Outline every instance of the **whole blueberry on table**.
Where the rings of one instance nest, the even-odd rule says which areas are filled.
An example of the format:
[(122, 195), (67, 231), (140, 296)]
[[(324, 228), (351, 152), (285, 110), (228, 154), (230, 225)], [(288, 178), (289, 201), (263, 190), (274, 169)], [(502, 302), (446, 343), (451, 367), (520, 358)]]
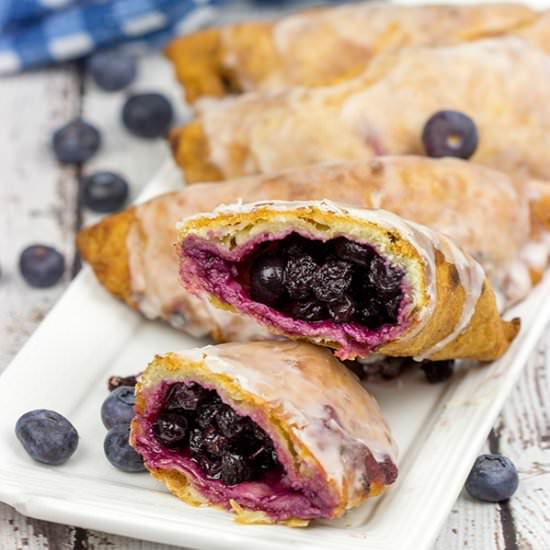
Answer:
[(126, 53), (110, 51), (101, 51), (93, 55), (88, 59), (87, 66), (89, 72), (93, 79), (99, 87), (105, 91), (111, 92), (120, 91), (129, 85), (135, 78), (137, 74), (137, 63), (135, 57)]
[(101, 416), (104, 426), (109, 429), (116, 425), (123, 424), (128, 424), (132, 419), (134, 415), (135, 396), (133, 387), (127, 386), (121, 386), (110, 393), (103, 403), (101, 409)]
[(427, 381), (432, 384), (439, 383), (448, 380), (452, 376), (454, 369), (454, 360), (443, 360), (441, 361), (423, 361), (420, 366), (424, 373)]
[(96, 212), (103, 213), (113, 212), (119, 210), (126, 202), (128, 195), (128, 185), (125, 179), (119, 175), (115, 173), (107, 171), (99, 171), (82, 177), (82, 201), (85, 206)]
[(55, 131), (53, 135), (52, 142), (54, 152), (59, 162), (69, 164), (75, 164), (82, 163), (90, 159), (98, 150), (101, 143), (101, 139), (99, 131), (93, 126), (80, 118), (77, 118)]
[(477, 458), (467, 479), (465, 485), (466, 490), (473, 498), (489, 502), (498, 502), (508, 499), (514, 494), (517, 489), (519, 482), (517, 471), (511, 460), (504, 456), (499, 454), (483, 454)]
[(143, 459), (131, 446), (129, 442), (130, 428), (128, 424), (119, 424), (109, 430), (104, 440), (104, 452), (106, 457), (115, 468), (128, 473), (137, 473), (145, 471)]
[(130, 96), (126, 101), (123, 107), (122, 116), (122, 120), (126, 128), (132, 133), (140, 137), (150, 139), (165, 136), (171, 125), (173, 118), (173, 111), (171, 103), (165, 96), (158, 93), (142, 93)]
[(26, 282), (33, 287), (44, 288), (50, 287), (58, 283), (62, 276), (65, 270), (65, 260), (62, 254), (52, 247), (39, 244), (29, 246), (22, 251), (19, 260), (19, 267), (21, 274)]
[(78, 433), (72, 424), (62, 415), (52, 410), (40, 409), (30, 411), (21, 416), (16, 423), (15, 432), (17, 437), (30, 457), (39, 462), (50, 465), (59, 465), (64, 463), (75, 453), (79, 440)]
[(422, 140), (426, 154), (430, 157), (436, 158), (445, 157), (455, 157), (465, 159), (469, 159), (474, 153), (478, 144), (478, 132), (475, 124), (471, 118), (461, 112), (449, 110), (443, 110), (436, 113), (429, 118), (424, 127), (422, 134)]

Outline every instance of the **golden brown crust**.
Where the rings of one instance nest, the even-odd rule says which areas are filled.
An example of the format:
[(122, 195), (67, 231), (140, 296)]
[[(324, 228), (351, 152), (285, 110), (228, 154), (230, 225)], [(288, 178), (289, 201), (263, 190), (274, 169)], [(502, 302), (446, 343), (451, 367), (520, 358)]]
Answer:
[(124, 211), (103, 219), (100, 223), (81, 230), (76, 238), (76, 245), (83, 259), (91, 265), (97, 278), (108, 291), (118, 298), (123, 300), (132, 307), (136, 307), (132, 297), (131, 281), (126, 244), (126, 240), (130, 229), (135, 220), (135, 208), (132, 207)]
[(200, 121), (192, 121), (184, 127), (172, 130), (169, 135), (169, 140), (176, 163), (184, 168), (185, 178), (187, 183), (224, 180), (223, 176), (221, 172), (214, 164), (209, 161), (209, 148), (208, 141)]
[[(502, 356), (519, 331), (520, 320), (509, 322), (500, 318), (494, 293), (480, 266), (435, 232), (431, 233), (430, 242), (423, 245), (431, 248), (424, 251), (427, 256), (434, 252), (435, 258), (434, 272), (430, 274), (431, 267), (425, 263), (412, 241), (425, 242), (425, 236), (418, 237), (414, 229), (402, 220), (407, 229), (407, 236), (386, 227), (393, 222), (380, 211), (373, 212), (373, 220), (380, 216), (383, 222), (379, 225), (363, 218), (367, 211), (330, 206), (327, 210), (319, 201), (301, 204), (268, 202), (251, 205), (222, 207), (213, 214), (193, 217), (179, 227), (179, 242), (184, 243), (187, 238), (208, 240), (212, 246), (228, 251), (245, 244), (254, 235), (276, 234), (289, 229), (327, 240), (340, 235), (351, 235), (376, 247), (409, 273), (408, 283), (414, 285), (416, 311), (431, 309), (427, 322), (411, 337), (406, 333), (373, 350), (388, 356), (424, 357), (436, 360), (468, 358), (484, 361), (494, 360)], [(359, 347), (342, 351), (341, 345), (322, 336), (303, 337), (297, 333), (286, 332), (266, 314), (264, 318), (254, 317), (271, 331), (293, 339), (309, 341), (336, 349), (338, 358), (354, 359)], [(181, 265), (183, 282), (190, 290), (206, 291), (190, 257), (183, 256)], [(242, 309), (214, 294), (215, 301), (243, 315)], [(429, 276), (435, 279), (435, 293), (429, 291)], [(439, 247), (447, 248), (453, 252), (444, 256)], [(462, 279), (459, 269), (470, 274)], [(472, 293), (476, 298), (473, 303), (468, 299)], [(457, 332), (464, 318), (467, 323)], [(481, 285), (477, 296), (476, 283)], [(444, 339), (450, 336), (451, 340), (445, 344)], [(426, 265), (428, 276), (424, 271)]]
[(185, 88), (188, 101), (192, 102), (203, 96), (221, 96), (233, 92), (277, 90), (299, 85), (315, 87), (335, 84), (355, 77), (361, 73), (372, 59), (381, 53), (413, 46), (438, 46), (509, 34), (517, 34), (541, 48), (548, 46), (548, 34), (544, 18), (523, 5), (433, 6), (409, 7), (383, 6), (373, 3), (311, 10), (288, 16), (278, 21), (268, 22), (252, 21), (199, 32), (174, 40), (165, 51), (175, 67), (177, 77)]

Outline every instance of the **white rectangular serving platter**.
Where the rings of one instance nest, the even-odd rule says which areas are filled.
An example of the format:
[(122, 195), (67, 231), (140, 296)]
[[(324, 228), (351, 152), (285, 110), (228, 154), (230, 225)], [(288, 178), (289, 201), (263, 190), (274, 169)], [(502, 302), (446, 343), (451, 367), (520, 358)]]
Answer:
[[(160, 323), (148, 322), (108, 295), (85, 268), (0, 378), (0, 499), (25, 515), (169, 544), (211, 550), (301, 549), (424, 550), (431, 546), (460, 491), (468, 471), (505, 400), (550, 317), (550, 276), (546, 277), (526, 302), (515, 308), (509, 315), (522, 317), (522, 330), (504, 358), (488, 366), (462, 369), (445, 385), (427, 385), (418, 369), (393, 382), (368, 387), (377, 398), (400, 447), (400, 479), (381, 497), (374, 499), (337, 522), (313, 525), (303, 530), (276, 526), (245, 526), (234, 523), (230, 514), (205, 508), (191, 508), (171, 495), (147, 474), (126, 474), (113, 469), (103, 456), (104, 431), (98, 410), (107, 394), (106, 383), (109, 374), (133, 374), (141, 371), (153, 355), (203, 344)], [(69, 417), (80, 433), (79, 450), (65, 466), (49, 467), (32, 462), (14, 436), (14, 424), (21, 414), (33, 408), (52, 408)], [(170, 160), (146, 189), (145, 198), (181, 186), (180, 174)]]

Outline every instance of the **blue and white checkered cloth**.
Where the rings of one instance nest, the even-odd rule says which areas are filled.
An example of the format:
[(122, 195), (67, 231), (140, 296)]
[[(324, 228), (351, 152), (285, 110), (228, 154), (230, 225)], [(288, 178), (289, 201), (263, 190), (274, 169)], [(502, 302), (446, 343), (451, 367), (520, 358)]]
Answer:
[(225, 0), (0, 0), (0, 75), (82, 57), (99, 48), (138, 38), (161, 44), (173, 36), (197, 28), (211, 19), (216, 6)]

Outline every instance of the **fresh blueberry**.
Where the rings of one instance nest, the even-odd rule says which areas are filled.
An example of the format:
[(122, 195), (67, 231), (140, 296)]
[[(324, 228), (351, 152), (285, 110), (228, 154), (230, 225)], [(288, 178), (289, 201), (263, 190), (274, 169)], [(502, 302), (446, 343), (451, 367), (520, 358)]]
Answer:
[(171, 125), (173, 118), (173, 110), (170, 102), (166, 97), (158, 93), (143, 93), (130, 96), (125, 103), (122, 112), (122, 119), (124, 124), (129, 131), (137, 136), (150, 139), (165, 136)]
[(166, 409), (169, 410), (182, 409), (190, 411), (195, 411), (203, 400), (207, 398), (209, 392), (203, 388), (198, 384), (194, 383), (188, 384), (173, 384), (168, 393), (166, 401)]
[(331, 318), (336, 322), (343, 323), (351, 321), (355, 313), (355, 306), (352, 300), (347, 296), (345, 295), (338, 301), (331, 302), (327, 304), (327, 309)]
[(134, 415), (135, 396), (133, 387), (127, 386), (121, 386), (110, 393), (103, 403), (101, 409), (101, 416), (104, 426), (109, 429), (118, 424), (129, 424)]
[(455, 157), (465, 159), (469, 159), (474, 153), (478, 144), (478, 134), (476, 126), (472, 119), (460, 112), (449, 110), (443, 110), (436, 113), (429, 118), (424, 127), (422, 134), (422, 140), (426, 154), (430, 157), (436, 158), (445, 157)]
[(85, 206), (96, 212), (103, 213), (107, 213), (117, 211), (125, 204), (128, 196), (128, 184), (124, 178), (115, 173), (107, 171), (99, 171), (82, 178), (82, 201)]
[(227, 485), (235, 485), (249, 480), (252, 475), (252, 471), (245, 458), (240, 455), (231, 453), (227, 453), (222, 456), (221, 473), (220, 480)]
[(65, 260), (62, 254), (52, 247), (44, 245), (31, 245), (23, 250), (19, 259), (19, 267), (21, 274), (27, 283), (31, 286), (39, 288), (45, 288), (50, 287), (58, 283), (64, 274), (65, 266)]
[(81, 119), (77, 118), (54, 132), (52, 142), (54, 152), (59, 162), (69, 164), (75, 164), (82, 163), (90, 159), (99, 149), (101, 142), (100, 133), (95, 127)]
[(64, 463), (75, 453), (79, 440), (78, 433), (72, 424), (60, 414), (51, 410), (39, 409), (27, 412), (18, 419), (15, 429), (17, 437), (30, 457), (39, 462), (50, 465), (59, 465)]
[(504, 456), (499, 454), (484, 454), (477, 458), (465, 484), (466, 490), (472, 497), (483, 501), (492, 502), (498, 502), (508, 499), (514, 494), (518, 487), (519, 482), (517, 470), (511, 460)]
[(420, 367), (423, 371), (428, 382), (432, 384), (439, 383), (448, 380), (452, 376), (454, 368), (454, 361), (450, 360), (443, 360), (441, 361), (423, 361), (420, 365)]
[(318, 321), (326, 318), (326, 314), (324, 305), (316, 300), (312, 300), (298, 301), (291, 304), (289, 312), (292, 318), (307, 321)]
[(353, 271), (352, 264), (339, 260), (329, 260), (316, 271), (313, 277), (311, 284), (312, 289), (316, 298), (323, 302), (331, 302), (343, 300), (345, 291), (350, 287), (352, 281)]
[(394, 293), (399, 290), (402, 279), (404, 275), (402, 271), (389, 265), (379, 256), (375, 256), (371, 262), (368, 277), (369, 282), (373, 289), (382, 293)]
[(113, 427), (107, 432), (104, 441), (104, 452), (106, 457), (114, 467), (122, 471), (130, 473), (137, 473), (145, 471), (143, 459), (131, 446), (129, 442), (130, 429), (128, 424), (121, 424)]
[(250, 276), (251, 280), (251, 296), (253, 300), (268, 305), (275, 305), (281, 301), (286, 294), (284, 282), (285, 270), (285, 262), (280, 256), (274, 255), (266, 255), (258, 258), (252, 267)]
[(369, 267), (372, 258), (374, 254), (373, 250), (367, 245), (362, 244), (343, 238), (338, 238), (334, 244), (335, 254), (342, 259), (354, 263), (363, 267)]
[(314, 275), (319, 267), (312, 257), (307, 254), (299, 256), (291, 256), (288, 260), (286, 265), (284, 278), (286, 289), (290, 297), (294, 299), (303, 299), (308, 297), (311, 293), (311, 285)]
[(119, 387), (126, 386), (135, 387), (137, 383), (137, 375), (132, 375), (124, 377), (114, 375), (116, 376), (110, 376), (107, 383), (109, 392), (111, 392)]
[(185, 440), (188, 433), (189, 422), (184, 415), (176, 413), (163, 413), (158, 417), (153, 426), (153, 432), (157, 440), (163, 445), (170, 448), (174, 448), (180, 446)]
[(129, 85), (135, 78), (137, 74), (137, 65), (135, 57), (122, 52), (106, 51), (101, 51), (91, 56), (88, 61), (87, 66), (89, 72), (96, 83), (102, 90), (110, 92), (120, 91)]

